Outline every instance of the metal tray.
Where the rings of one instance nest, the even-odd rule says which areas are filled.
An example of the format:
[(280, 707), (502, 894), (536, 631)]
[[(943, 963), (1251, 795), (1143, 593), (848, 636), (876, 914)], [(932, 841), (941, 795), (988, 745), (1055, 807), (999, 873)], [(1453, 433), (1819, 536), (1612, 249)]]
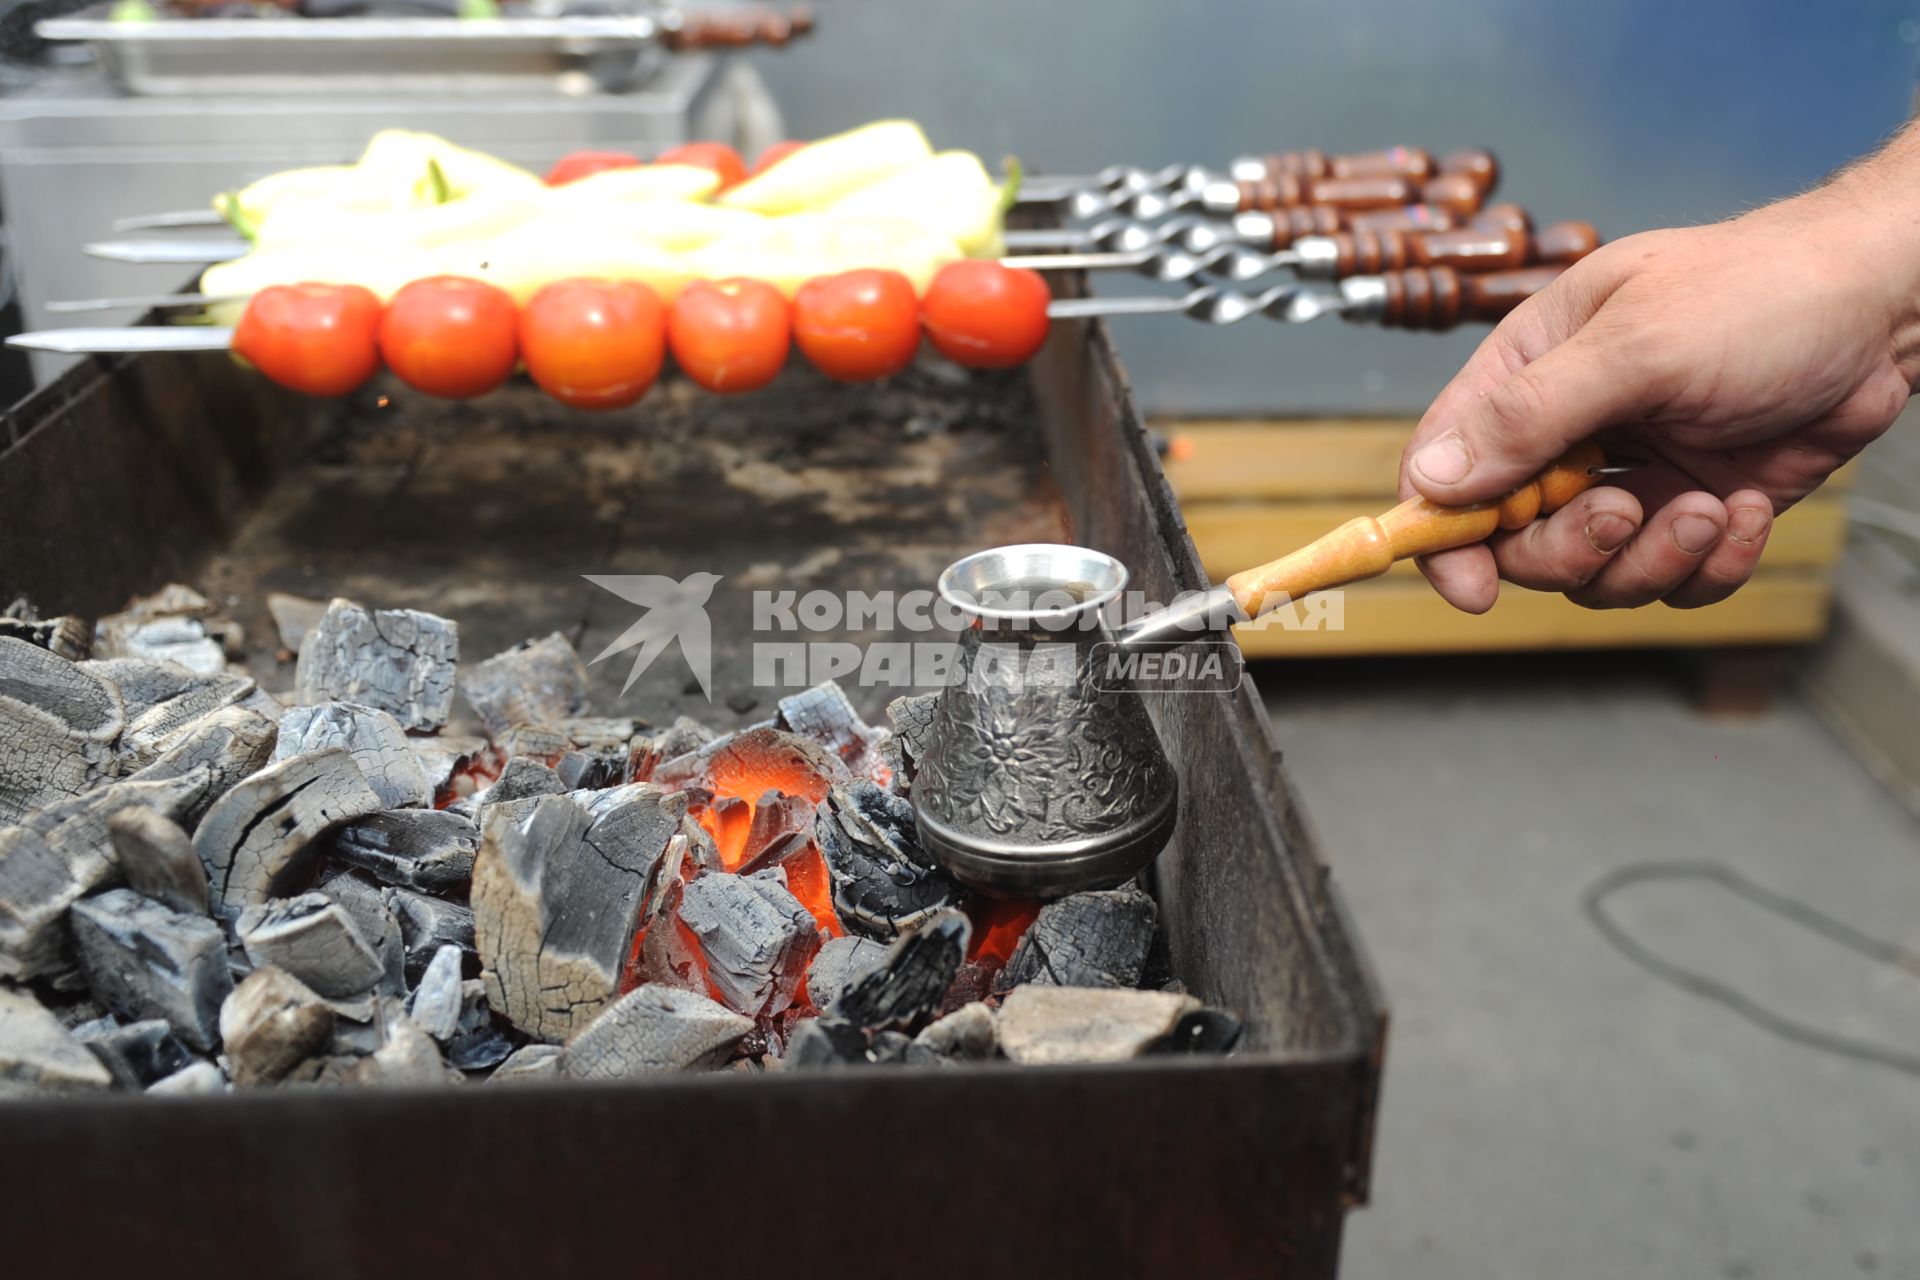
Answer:
[[(1335, 1275), (1344, 1213), (1365, 1199), (1386, 1013), (1249, 683), (1234, 693), (1148, 699), (1182, 787), (1179, 833), (1154, 870), (1173, 973), (1203, 998), (1244, 1012), (1248, 1034), (1231, 1057), (1165, 1056), (1117, 1066), (684, 1076), (622, 1086), (476, 1087), (431, 1093), (274, 1092), (165, 1102), (121, 1096), (0, 1106), (0, 1241), (18, 1274), (195, 1276), (236, 1257), (279, 1277), (653, 1275), (1178, 1277)], [(1141, 416), (1102, 327), (1063, 325), (1026, 374), (953, 379), (933, 370), (882, 386), (833, 387), (796, 368), (763, 393), (720, 400), (671, 381), (631, 413), (582, 416), (518, 390), (451, 406), (385, 386), (348, 405), (291, 398), (216, 355), (93, 358), (0, 419), (0, 599), (25, 591), (46, 610), (100, 611), (178, 576), (256, 606), (269, 587), (426, 607), (458, 617), (468, 656), (560, 626), (589, 654), (630, 620), (579, 573), (718, 570), (778, 585), (921, 589), (954, 553), (1015, 534), (1067, 536), (1119, 556), (1159, 599), (1205, 580)], [(626, 704), (615, 661), (593, 667), (596, 706), (671, 715), (685, 674), (650, 671)], [(723, 698), (746, 656), (716, 643), (713, 685)], [(716, 594), (715, 641), (732, 628)]]
[(476, 96), (536, 92), (568, 96), (624, 91), (645, 82), (668, 55), (660, 40), (666, 28), (658, 14), (588, 17), (462, 19), (421, 17), (305, 18), (298, 17), (159, 19), (143, 22), (115, 22), (107, 4), (36, 23), (35, 32), (48, 41), (85, 41), (102, 67), (128, 91), (142, 95), (388, 94)]

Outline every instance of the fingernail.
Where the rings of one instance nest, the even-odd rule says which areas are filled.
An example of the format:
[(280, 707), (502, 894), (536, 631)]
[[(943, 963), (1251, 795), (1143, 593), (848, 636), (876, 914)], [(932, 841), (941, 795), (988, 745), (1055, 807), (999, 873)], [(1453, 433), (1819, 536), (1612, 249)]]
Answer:
[(1457, 432), (1451, 432), (1419, 449), (1412, 459), (1412, 466), (1430, 481), (1439, 484), (1454, 484), (1464, 480), (1472, 468), (1472, 460), (1464, 438)]
[(1603, 554), (1609, 554), (1618, 549), (1634, 533), (1636, 526), (1632, 521), (1619, 514), (1611, 512), (1601, 512), (1591, 515), (1585, 525), (1586, 537), (1595, 550)]
[(1685, 514), (1676, 518), (1671, 527), (1671, 536), (1676, 546), (1687, 555), (1700, 555), (1708, 551), (1720, 540), (1722, 533), (1721, 526), (1709, 518), (1699, 514)]
[(1733, 512), (1730, 518), (1728, 537), (1737, 543), (1752, 544), (1766, 533), (1771, 523), (1771, 518), (1769, 514), (1756, 508), (1744, 507)]

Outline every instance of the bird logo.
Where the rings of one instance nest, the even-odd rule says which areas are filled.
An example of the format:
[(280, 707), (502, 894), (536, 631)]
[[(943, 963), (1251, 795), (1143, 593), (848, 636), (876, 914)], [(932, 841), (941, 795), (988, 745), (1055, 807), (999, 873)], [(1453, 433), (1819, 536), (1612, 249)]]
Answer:
[(647, 611), (589, 661), (591, 665), (637, 645), (634, 661), (621, 691), (623, 696), (669, 645), (676, 641), (704, 696), (712, 701), (710, 684), (712, 643), (711, 623), (705, 607), (722, 575), (698, 572), (680, 580), (658, 575), (583, 575), (586, 580)]

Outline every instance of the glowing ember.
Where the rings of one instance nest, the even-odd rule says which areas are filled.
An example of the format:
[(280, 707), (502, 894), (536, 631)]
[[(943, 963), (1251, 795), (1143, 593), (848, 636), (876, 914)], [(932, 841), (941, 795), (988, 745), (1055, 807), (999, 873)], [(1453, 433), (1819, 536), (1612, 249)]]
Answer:
[(1036, 900), (991, 897), (977, 895), (965, 906), (973, 925), (973, 940), (967, 959), (1002, 967), (1009, 961), (1016, 946), (1036, 917), (1042, 904)]

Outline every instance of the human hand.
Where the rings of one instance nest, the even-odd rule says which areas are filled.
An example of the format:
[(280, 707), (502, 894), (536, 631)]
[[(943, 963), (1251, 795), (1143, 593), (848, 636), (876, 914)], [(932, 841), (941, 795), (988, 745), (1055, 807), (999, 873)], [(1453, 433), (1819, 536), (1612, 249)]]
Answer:
[(1814, 192), (1711, 227), (1649, 232), (1604, 246), (1507, 316), (1431, 406), (1402, 458), (1401, 492), (1452, 505), (1499, 498), (1579, 440), (1593, 437), (1616, 453), (1645, 456), (1649, 465), (1586, 493), (1549, 518), (1477, 545), (1427, 556), (1420, 565), (1439, 593), (1463, 611), (1482, 613), (1495, 603), (1499, 577), (1595, 608), (1633, 607), (1656, 601), (1687, 609), (1721, 601), (1751, 577), (1777, 514), (1811, 491), (1889, 426), (1920, 377), (1920, 232), (1874, 163)]

